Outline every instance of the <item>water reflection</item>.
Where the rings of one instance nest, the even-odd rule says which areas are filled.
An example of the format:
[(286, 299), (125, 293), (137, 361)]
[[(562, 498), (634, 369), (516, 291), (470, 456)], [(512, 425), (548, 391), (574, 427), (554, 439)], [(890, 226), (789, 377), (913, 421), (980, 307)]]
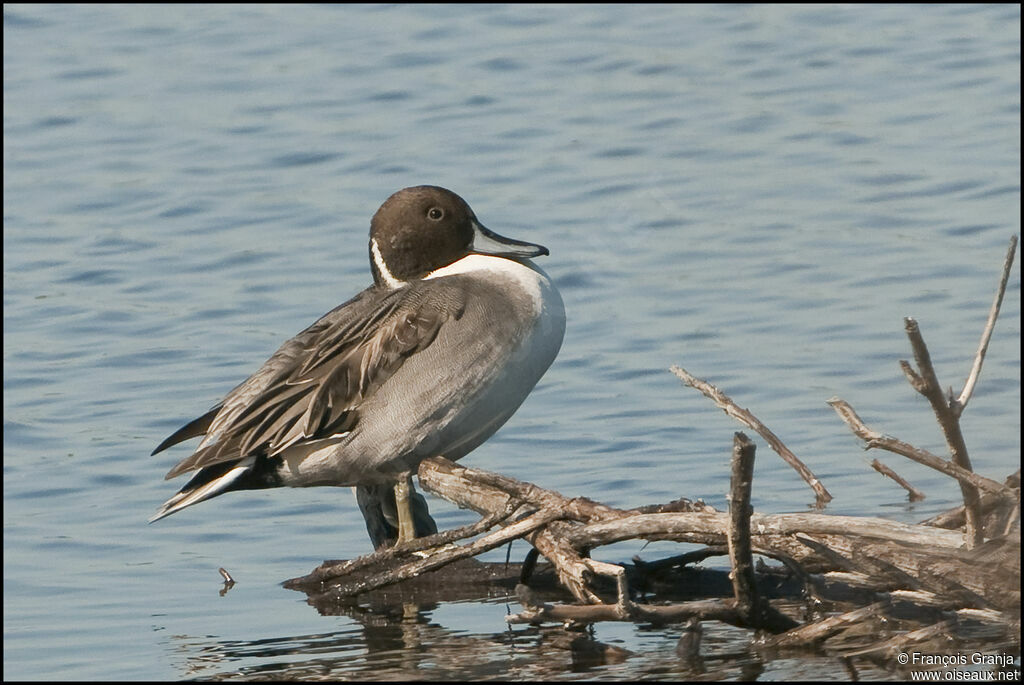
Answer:
[[(452, 617), (460, 625), (466, 625), (465, 608), (471, 603), (496, 608), (504, 604), (506, 615), (520, 609), (512, 595), (501, 586), (514, 584), (521, 570), (518, 564), (492, 564), (476, 574), (495, 581), (487, 587), (473, 581), (474, 574), (463, 568), (451, 574), (435, 573), (359, 596), (358, 601), (332, 599), (329, 592), (310, 592), (307, 601), (321, 616), (345, 617), (349, 627), (334, 632), (251, 640), (216, 640), (174, 636), (174, 652), (183, 657), (182, 676), (201, 679), (466, 680), (555, 679), (582, 674), (611, 678), (694, 679), (757, 679), (771, 666), (785, 665), (788, 673), (839, 672), (843, 665), (835, 658), (803, 652), (784, 655), (762, 651), (747, 631), (715, 623), (658, 626), (611, 623), (575, 627), (556, 625), (511, 627), (501, 632), (473, 633), (447, 626), (444, 617)], [(548, 567), (534, 576), (542, 601), (569, 601), (569, 595), (556, 587)], [(683, 594), (705, 594), (708, 580), (723, 581), (726, 571), (706, 569), (684, 585)], [(634, 635), (629, 648), (624, 646), (623, 631)], [(861, 675), (874, 670), (870, 663), (861, 666)], [(454, 611), (445, 610), (456, 603), (462, 606)]]
[[(608, 678), (637, 678), (677, 680), (706, 679), (756, 680), (770, 668), (785, 668), (788, 674), (818, 679), (822, 673), (842, 673), (844, 668), (841, 659), (803, 654), (788, 657), (760, 652), (744, 631), (712, 623), (707, 624), (699, 651), (673, 649), (673, 645), (688, 635), (685, 628), (640, 627), (642, 641), (650, 650), (639, 653), (616, 644), (619, 640), (601, 640), (601, 630), (570, 631), (560, 626), (529, 627), (488, 634), (470, 634), (441, 625), (431, 617), (440, 605), (407, 603), (354, 607), (348, 615), (358, 627), (325, 633), (244, 641), (232, 640), (214, 641), (188, 636), (173, 636), (174, 651), (184, 658), (180, 676), (204, 680), (262, 679), (299, 680), (560, 680), (573, 673)], [(869, 664), (858, 664), (859, 677), (880, 677), (885, 673)]]

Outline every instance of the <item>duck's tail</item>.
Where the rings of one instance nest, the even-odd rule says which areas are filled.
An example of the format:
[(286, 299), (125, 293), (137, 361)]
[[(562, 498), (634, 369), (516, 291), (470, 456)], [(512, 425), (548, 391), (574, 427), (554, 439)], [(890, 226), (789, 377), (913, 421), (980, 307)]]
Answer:
[(231, 489), (241, 477), (250, 472), (256, 460), (256, 456), (248, 456), (237, 462), (217, 464), (202, 469), (177, 493), (166, 502), (162, 506), (148, 521), (152, 523), (185, 508), (216, 496)]

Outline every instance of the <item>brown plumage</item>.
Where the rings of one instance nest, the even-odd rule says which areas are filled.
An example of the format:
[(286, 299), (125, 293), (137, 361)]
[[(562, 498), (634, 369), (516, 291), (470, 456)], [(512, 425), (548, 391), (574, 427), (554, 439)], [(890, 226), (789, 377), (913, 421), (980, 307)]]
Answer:
[[(329, 313), (281, 347), (259, 371), (229, 393), (221, 403), (165, 440), (152, 454), (197, 435), (207, 435), (199, 449), (167, 472), (166, 480), (187, 472), (256, 454), (275, 456), (297, 442), (336, 438), (353, 429), (359, 419), (358, 402), (392, 375), (409, 356), (431, 345), (442, 323), (461, 317), (465, 304), (458, 291), (446, 291), (443, 299), (418, 290), (396, 290), (387, 292), (382, 303), (376, 288), (368, 289)], [(368, 316), (359, 315), (371, 305), (374, 311)]]

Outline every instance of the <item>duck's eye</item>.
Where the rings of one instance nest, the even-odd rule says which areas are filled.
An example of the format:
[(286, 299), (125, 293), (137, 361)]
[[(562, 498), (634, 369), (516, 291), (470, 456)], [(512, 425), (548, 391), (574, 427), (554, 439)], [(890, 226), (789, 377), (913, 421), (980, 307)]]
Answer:
[(433, 221), (439, 221), (444, 218), (445, 214), (444, 210), (438, 207), (431, 207), (427, 212), (427, 217)]

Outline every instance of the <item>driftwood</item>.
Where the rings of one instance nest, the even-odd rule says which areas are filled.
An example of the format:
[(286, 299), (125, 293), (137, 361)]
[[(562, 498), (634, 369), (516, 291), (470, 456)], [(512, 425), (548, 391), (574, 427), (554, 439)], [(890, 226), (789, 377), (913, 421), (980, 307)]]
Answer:
[[(837, 397), (827, 401), (868, 448), (881, 448), (926, 464), (958, 480), (965, 505), (919, 524), (909, 525), (878, 518), (837, 516), (816, 513), (758, 515), (749, 508), (755, 447), (742, 432), (734, 436), (729, 512), (720, 512), (700, 501), (684, 500), (626, 510), (614, 508), (583, 497), (574, 498), (505, 476), (457, 465), (439, 456), (422, 462), (417, 473), (422, 488), (483, 516), (477, 523), (349, 561), (326, 562), (308, 575), (285, 583), (308, 593), (313, 604), (344, 603), (399, 583), (415, 583), (433, 577), (452, 562), (460, 564), (460, 575), (446, 581), (462, 583), (469, 577), (488, 577), (518, 598), (523, 610), (506, 618), (509, 623), (584, 625), (604, 620), (686, 624), (676, 652), (687, 661), (700, 659), (700, 621), (715, 620), (762, 632), (764, 648), (787, 649), (815, 646), (893, 666), (895, 656), (910, 649), (942, 654), (963, 645), (994, 644), (1020, 655), (1020, 471), (1001, 482), (973, 473), (959, 419), (973, 392), (998, 312), (1017, 245), (1012, 239), (997, 293), (968, 381), (960, 395), (943, 394), (916, 321), (904, 320), (917, 366), (900, 363), (913, 388), (929, 399), (951, 452), (948, 460), (867, 428), (850, 405)], [(822, 483), (749, 410), (741, 409), (719, 389), (676, 366), (671, 371), (763, 437), (814, 489), (819, 507), (832, 498)], [(704, 545), (702, 549), (660, 560), (613, 564), (590, 557), (595, 548), (629, 539), (663, 540)], [(692, 563), (727, 554), (732, 570), (715, 595), (695, 598), (683, 592)], [(534, 547), (525, 563), (500, 573), (470, 558), (520, 537)], [(578, 636), (565, 639), (568, 648), (627, 658), (630, 654), (598, 643), (582, 645)], [(547, 574), (569, 595), (537, 594), (537, 580)], [(754, 565), (754, 555), (776, 560), (782, 566)], [(901, 482), (894, 470), (879, 463), (874, 468)], [(550, 563), (545, 568), (535, 566), (538, 554)], [(904, 481), (911, 497), (923, 497)]]
[(794, 468), (815, 492), (819, 509), (832, 500), (832, 496), (813, 473), (789, 450), (779, 438), (749, 411), (739, 407), (723, 392), (711, 384), (693, 376), (679, 366), (672, 366), (670, 370), (686, 384), (700, 391), (730, 416), (754, 430), (765, 439), (781, 458)]

